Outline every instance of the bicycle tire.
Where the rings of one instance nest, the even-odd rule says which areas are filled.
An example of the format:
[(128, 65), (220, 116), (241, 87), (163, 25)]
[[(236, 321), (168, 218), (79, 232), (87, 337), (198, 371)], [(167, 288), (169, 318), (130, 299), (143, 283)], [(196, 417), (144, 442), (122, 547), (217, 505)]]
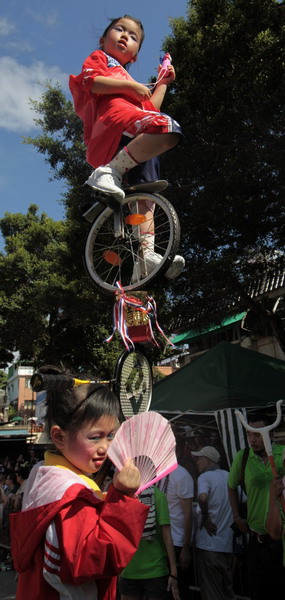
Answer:
[[(109, 294), (113, 294), (117, 289), (116, 282), (119, 281), (126, 292), (143, 289), (159, 276), (165, 273), (178, 251), (180, 240), (180, 225), (178, 216), (174, 208), (169, 201), (159, 194), (139, 193), (134, 193), (127, 196), (124, 204), (120, 207), (124, 229), (124, 237), (114, 237), (113, 219), (114, 213), (111, 207), (104, 208), (92, 225), (85, 241), (84, 261), (85, 269), (95, 287)], [(161, 255), (162, 259), (158, 266), (135, 283), (130, 283), (135, 263), (138, 258), (139, 242), (134, 233), (132, 225), (126, 223), (125, 218), (137, 210), (137, 202), (143, 200), (149, 200), (155, 204), (154, 218), (155, 222), (155, 251)], [(107, 254), (110, 262), (105, 260)]]
[(152, 369), (151, 364), (147, 356), (142, 350), (135, 346), (135, 350), (130, 351), (124, 350), (120, 355), (116, 363), (115, 374), (114, 392), (118, 397), (124, 417), (128, 418), (138, 413), (148, 411), (152, 396)]

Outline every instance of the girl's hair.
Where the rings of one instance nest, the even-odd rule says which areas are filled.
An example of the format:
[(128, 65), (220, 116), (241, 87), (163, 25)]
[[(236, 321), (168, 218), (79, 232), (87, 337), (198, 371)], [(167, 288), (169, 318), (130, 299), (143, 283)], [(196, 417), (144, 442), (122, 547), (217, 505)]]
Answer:
[(139, 51), (144, 40), (145, 35), (143, 26), (140, 20), (137, 19), (129, 15), (125, 14), (125, 15), (110, 20), (110, 24), (107, 27), (103, 33), (101, 37), (105, 37), (110, 29), (121, 19), (124, 18), (131, 20), (136, 23), (139, 27), (141, 32), (141, 38), (139, 46)]
[[(84, 384), (65, 390), (47, 390), (46, 402), (47, 406), (46, 419), (47, 430), (49, 431), (53, 425), (57, 425), (62, 429), (69, 432), (74, 435), (87, 423), (94, 422), (104, 416), (108, 416), (120, 419), (120, 406), (117, 397), (106, 385), (96, 384)], [(40, 373), (51, 374), (66, 375), (67, 373), (56, 367), (49, 366), (39, 369)]]

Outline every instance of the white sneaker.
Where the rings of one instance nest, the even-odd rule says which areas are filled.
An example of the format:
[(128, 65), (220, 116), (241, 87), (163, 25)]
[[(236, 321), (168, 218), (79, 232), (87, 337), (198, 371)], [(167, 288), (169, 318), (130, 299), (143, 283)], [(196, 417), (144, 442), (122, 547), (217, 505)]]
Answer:
[(178, 255), (176, 255), (173, 261), (168, 269), (165, 274), (165, 277), (170, 280), (174, 279), (181, 273), (184, 268), (185, 264), (185, 260), (182, 256)]
[(124, 199), (125, 195), (124, 191), (121, 189), (122, 181), (122, 174), (115, 169), (107, 165), (102, 166), (94, 170), (88, 179), (85, 183), (94, 189), (101, 191), (107, 194), (113, 195), (117, 197), (117, 199)]
[[(176, 255), (173, 261), (168, 269), (164, 275), (167, 279), (174, 279), (180, 274), (183, 269), (185, 265), (185, 261), (182, 256)], [(146, 270), (148, 275), (159, 265), (163, 257), (159, 254), (153, 251), (149, 251), (144, 253), (144, 262)], [(132, 274), (131, 283), (137, 283), (141, 278), (141, 272), (140, 261), (141, 260), (137, 259), (134, 264), (133, 272)]]

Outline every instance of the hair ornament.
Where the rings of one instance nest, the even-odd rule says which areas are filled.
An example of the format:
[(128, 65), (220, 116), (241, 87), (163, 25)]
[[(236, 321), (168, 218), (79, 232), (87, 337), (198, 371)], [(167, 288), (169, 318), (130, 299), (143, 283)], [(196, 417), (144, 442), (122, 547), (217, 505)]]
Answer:
[(59, 373), (60, 374), (47, 374), (36, 372), (31, 378), (31, 386), (34, 391), (38, 392), (44, 390), (62, 392), (77, 386), (89, 384), (109, 384), (114, 380), (83, 380)]

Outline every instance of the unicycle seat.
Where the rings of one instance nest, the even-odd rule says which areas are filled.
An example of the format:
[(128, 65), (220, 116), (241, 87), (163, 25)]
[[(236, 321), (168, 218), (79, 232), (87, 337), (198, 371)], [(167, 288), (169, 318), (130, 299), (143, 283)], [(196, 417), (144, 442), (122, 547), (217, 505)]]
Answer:
[(137, 192), (141, 192), (158, 193), (162, 191), (168, 187), (168, 182), (165, 180), (155, 180), (157, 181), (145, 182), (140, 182), (136, 184), (129, 186), (125, 188), (124, 189), (125, 194), (128, 195)]
[[(92, 224), (98, 213), (97, 206), (97, 201), (104, 205), (114, 207), (117, 202), (116, 198), (103, 192), (92, 190), (91, 195), (94, 201), (94, 204), (90, 205), (84, 212), (82, 216), (90, 223)], [(157, 193), (161, 192), (168, 186), (168, 182), (165, 180), (156, 180), (158, 181), (144, 182), (140, 182), (131, 186), (124, 188), (125, 195), (128, 196), (131, 194), (138, 192)]]

